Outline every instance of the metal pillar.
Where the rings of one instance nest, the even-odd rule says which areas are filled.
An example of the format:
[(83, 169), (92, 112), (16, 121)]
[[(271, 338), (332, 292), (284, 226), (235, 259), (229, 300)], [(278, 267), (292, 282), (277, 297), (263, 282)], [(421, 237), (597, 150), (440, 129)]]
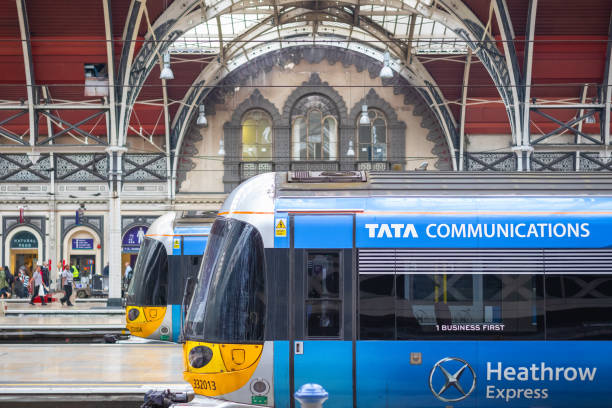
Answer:
[(468, 48), (468, 52), (464, 69), (462, 95), (460, 125), (459, 155), (459, 171), (464, 171), (464, 161), (465, 129), (465, 121), (466, 111), (467, 97), (469, 82), (469, 78), (472, 56), (472, 50)]
[[(530, 0), (525, 39), (524, 59), (523, 78), (523, 84), (524, 88), (523, 93), (522, 132), (522, 145), (526, 147), (530, 145), (530, 98), (532, 74), (532, 68), (534, 41), (535, 24), (538, 0)], [(530, 161), (529, 159), (530, 151), (526, 151), (526, 153), (523, 157), (525, 170), (530, 170)]]
[(601, 102), (605, 104), (603, 115), (603, 119), (601, 122), (601, 126), (602, 140), (604, 141), (604, 145), (607, 146), (610, 144), (610, 128), (611, 102), (612, 90), (610, 89), (612, 85), (612, 13), (610, 19), (608, 40), (607, 47), (606, 62), (604, 74), (604, 80), (602, 84), (602, 97)]
[(34, 106), (36, 102), (35, 99), (34, 85), (35, 85), (31, 50), (30, 33), (25, 0), (16, 0), (16, 4), (17, 8), (24, 63), (24, 68), (26, 80), (26, 88), (28, 99), (29, 127), (29, 143), (32, 147), (36, 144), (37, 130), (37, 118)]

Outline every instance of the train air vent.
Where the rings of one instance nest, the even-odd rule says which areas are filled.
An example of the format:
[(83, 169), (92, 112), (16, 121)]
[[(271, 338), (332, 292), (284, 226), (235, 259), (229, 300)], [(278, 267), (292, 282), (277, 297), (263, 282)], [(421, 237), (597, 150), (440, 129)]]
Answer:
[(367, 182), (366, 173), (362, 171), (293, 171), (288, 173), (288, 182), (315, 183), (335, 183), (358, 182)]

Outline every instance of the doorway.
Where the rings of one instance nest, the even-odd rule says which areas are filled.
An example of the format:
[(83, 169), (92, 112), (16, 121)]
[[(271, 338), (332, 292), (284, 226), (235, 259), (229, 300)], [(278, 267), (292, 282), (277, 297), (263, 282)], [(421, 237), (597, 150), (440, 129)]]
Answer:
[(75, 265), (79, 271), (79, 275), (81, 279), (86, 278), (85, 280), (88, 281), (91, 279), (92, 273), (95, 269), (95, 255), (70, 255), (70, 265)]
[(21, 266), (25, 266), (27, 272), (31, 277), (34, 266), (37, 264), (38, 256), (38, 250), (26, 249), (11, 249), (10, 265), (10, 269), (13, 274), (17, 274), (16, 273)]

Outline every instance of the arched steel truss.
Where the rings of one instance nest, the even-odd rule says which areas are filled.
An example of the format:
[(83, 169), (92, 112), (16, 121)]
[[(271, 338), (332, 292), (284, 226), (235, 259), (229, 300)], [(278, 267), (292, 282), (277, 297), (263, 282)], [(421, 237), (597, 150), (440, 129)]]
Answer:
[[(262, 35), (272, 26), (278, 27), (278, 35), (282, 36), (282, 25), (297, 21), (318, 21), (331, 20), (344, 23), (349, 31), (353, 27), (358, 27), (381, 42), (387, 44), (396, 62), (393, 67), (396, 72), (418, 88), (434, 111), (446, 136), (451, 151), (455, 153), (457, 144), (457, 131), (454, 119), (446, 105), (446, 101), (431, 76), (415, 56), (410, 59), (406, 45), (392, 38), (384, 29), (365, 17), (359, 15), (359, 7), (365, 5), (381, 5), (380, 1), (346, 0), (339, 2), (317, 2), (315, 11), (311, 2), (297, 2), (293, 0), (263, 0), (259, 2), (224, 0), (208, 3), (202, 8), (203, 0), (191, 0), (186, 2), (174, 2), (155, 22), (151, 33), (147, 34), (147, 40), (135, 58), (128, 77), (119, 77), (129, 85), (121, 98), (118, 132), (121, 141), (125, 142), (130, 112), (144, 82), (159, 59), (159, 55), (167, 49), (171, 43), (197, 24), (227, 13), (233, 13), (255, 6), (272, 6), (276, 13), (247, 30), (224, 46), (220, 54), (224, 58), (208, 65), (193, 83), (172, 123), (170, 153), (179, 154), (183, 135), (196, 106), (209, 90), (208, 86), (214, 85), (230, 72), (226, 64), (241, 51), (241, 44)], [(508, 61), (497, 49), (493, 38), (488, 34), (483, 25), (464, 3), (456, 0), (437, 0), (435, 8), (413, 0), (385, 0), (384, 5), (411, 13), (423, 15), (450, 28), (467, 43), (475, 55), (479, 57), (495, 84), (506, 107), (514, 139), (520, 127), (520, 116), (516, 92), (516, 73), (508, 69)], [(176, 160), (173, 160), (172, 174), (176, 174)], [(457, 168), (456, 155), (453, 155), (453, 167)], [(131, 10), (131, 13), (142, 13), (142, 10)], [(352, 9), (352, 13), (346, 13), (346, 8)]]

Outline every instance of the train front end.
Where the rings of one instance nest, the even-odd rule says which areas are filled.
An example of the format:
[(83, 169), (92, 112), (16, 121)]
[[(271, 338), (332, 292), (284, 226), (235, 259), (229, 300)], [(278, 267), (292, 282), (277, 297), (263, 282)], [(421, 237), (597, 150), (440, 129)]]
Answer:
[(171, 242), (175, 213), (169, 213), (157, 219), (150, 227), (141, 246), (134, 269), (132, 278), (126, 294), (126, 326), (132, 335), (144, 338), (163, 340), (172, 340), (172, 325), (171, 318), (167, 312), (168, 254), (171, 250)]
[[(265, 174), (252, 179), (237, 188), (226, 201), (211, 229), (195, 292), (189, 307), (183, 333), (185, 338), (184, 351), (184, 377), (193, 387), (195, 393), (202, 396), (254, 406), (274, 406), (273, 378), (274, 356), (274, 341), (266, 341), (265, 329), (267, 302), (266, 267), (265, 255), (271, 240), (262, 232), (273, 227), (273, 203), (271, 197), (262, 198), (261, 191), (269, 191), (273, 187), (274, 174)], [(249, 204), (249, 211), (235, 211), (237, 206), (245, 205)]]

